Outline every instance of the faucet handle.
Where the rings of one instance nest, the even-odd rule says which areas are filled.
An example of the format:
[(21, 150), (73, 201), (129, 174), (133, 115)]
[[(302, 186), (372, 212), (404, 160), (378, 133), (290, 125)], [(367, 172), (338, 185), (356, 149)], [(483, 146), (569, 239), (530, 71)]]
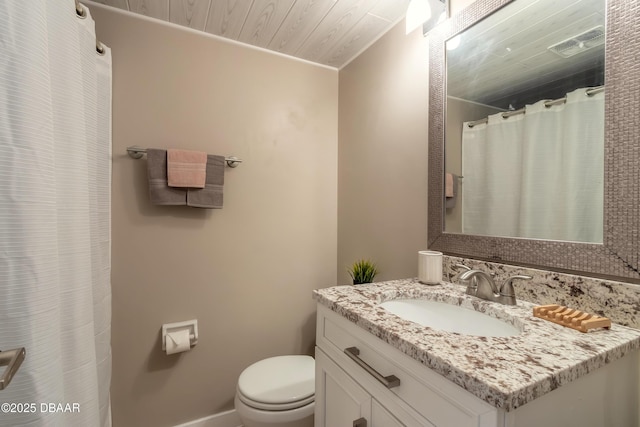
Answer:
[(523, 275), (514, 275), (516, 276), (509, 277), (501, 287), (500, 289), (500, 293), (502, 296), (515, 297), (515, 290), (513, 284), (513, 280), (531, 280), (533, 276)]

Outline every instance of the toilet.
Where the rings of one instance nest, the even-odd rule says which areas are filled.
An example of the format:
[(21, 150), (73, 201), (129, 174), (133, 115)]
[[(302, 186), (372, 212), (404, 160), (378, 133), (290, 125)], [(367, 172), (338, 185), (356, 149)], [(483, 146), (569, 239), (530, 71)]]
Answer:
[(315, 403), (315, 362), (312, 357), (303, 355), (284, 355), (261, 360), (246, 368), (241, 374), (238, 380), (236, 396), (234, 400), (235, 408), (245, 427), (313, 427)]

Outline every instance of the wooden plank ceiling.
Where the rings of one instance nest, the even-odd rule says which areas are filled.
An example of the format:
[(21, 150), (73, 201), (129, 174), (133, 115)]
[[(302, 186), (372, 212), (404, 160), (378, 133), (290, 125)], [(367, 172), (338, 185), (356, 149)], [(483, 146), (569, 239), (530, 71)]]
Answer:
[[(505, 107), (494, 101), (505, 101), (510, 94), (542, 87), (551, 83), (572, 80), (580, 84), (580, 78), (591, 77), (585, 72), (594, 68), (603, 70), (604, 58), (604, 44), (571, 57), (564, 58), (552, 52), (549, 47), (592, 29), (605, 26), (605, 0), (520, 0), (514, 2), (462, 33), (459, 47), (447, 51), (447, 89), (450, 96), (499, 107)], [(563, 91), (553, 97), (565, 96)], [(560, 90), (565, 86), (558, 83)]]
[(341, 68), (404, 17), (409, 0), (93, 0), (106, 5), (126, 10), (234, 40), (336, 68)]

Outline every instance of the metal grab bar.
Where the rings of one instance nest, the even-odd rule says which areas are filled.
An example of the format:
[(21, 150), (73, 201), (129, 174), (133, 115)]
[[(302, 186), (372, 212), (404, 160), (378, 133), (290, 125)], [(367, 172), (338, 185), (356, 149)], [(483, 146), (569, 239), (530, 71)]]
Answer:
[(0, 378), (0, 390), (4, 390), (8, 386), (16, 372), (17, 372), (26, 355), (26, 351), (24, 347), (6, 351), (0, 351), (0, 366), (7, 366), (3, 374)]
[(383, 376), (359, 357), (360, 352), (357, 347), (351, 347), (344, 349), (344, 353), (348, 356), (361, 367), (365, 370), (381, 383), (387, 388), (391, 388), (396, 387), (400, 385), (400, 379), (395, 376), (396, 375)]

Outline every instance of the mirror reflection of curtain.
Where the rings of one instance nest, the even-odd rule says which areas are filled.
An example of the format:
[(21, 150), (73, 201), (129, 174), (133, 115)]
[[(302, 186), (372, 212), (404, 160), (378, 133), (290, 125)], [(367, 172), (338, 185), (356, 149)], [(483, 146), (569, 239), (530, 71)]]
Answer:
[(566, 103), (545, 107), (543, 100), (526, 107), (526, 114), (519, 114), (503, 119), (501, 113), (489, 116), (488, 123), (470, 127), (463, 125), (462, 169), (463, 173), (463, 232), (467, 234), (504, 236), (598, 243), (602, 243), (603, 235), (604, 92), (586, 96), (584, 87), (568, 94)]

